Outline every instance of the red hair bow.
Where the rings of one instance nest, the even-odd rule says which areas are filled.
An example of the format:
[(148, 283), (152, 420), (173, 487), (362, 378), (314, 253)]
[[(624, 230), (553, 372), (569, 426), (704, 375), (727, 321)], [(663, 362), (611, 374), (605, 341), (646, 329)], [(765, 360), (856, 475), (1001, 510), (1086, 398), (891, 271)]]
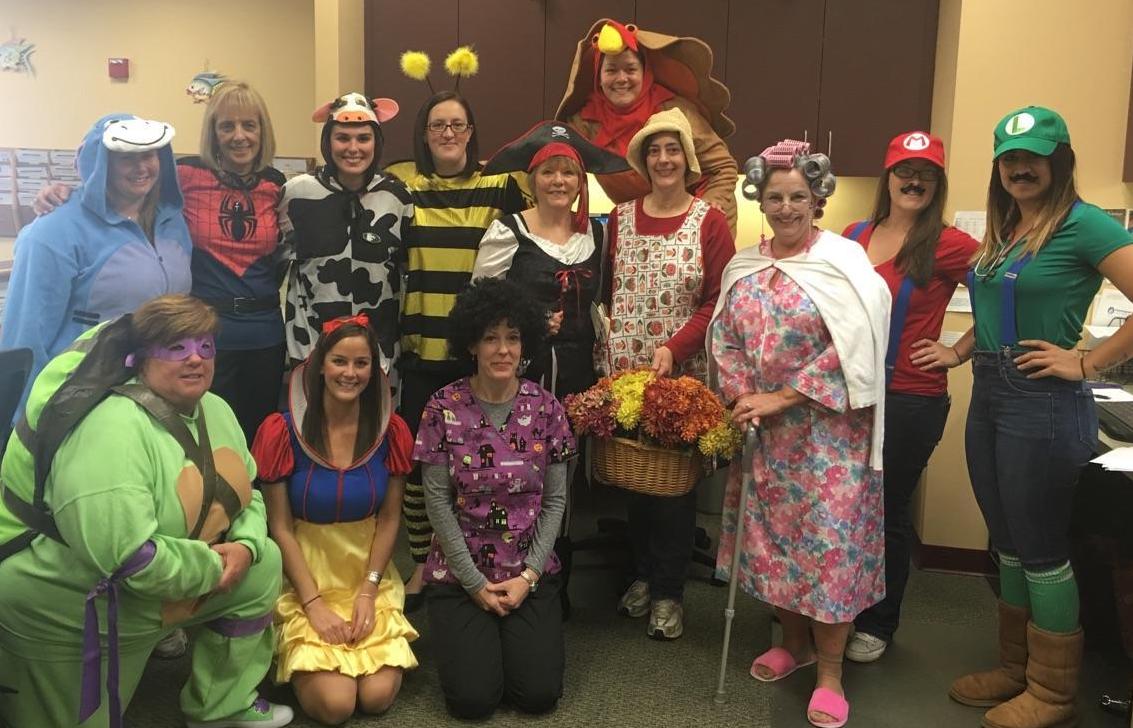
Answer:
[(326, 322), (322, 325), (321, 334), (327, 335), (346, 324), (356, 324), (362, 327), (369, 327), (369, 319), (366, 313), (360, 313), (353, 316), (345, 316), (336, 318)]

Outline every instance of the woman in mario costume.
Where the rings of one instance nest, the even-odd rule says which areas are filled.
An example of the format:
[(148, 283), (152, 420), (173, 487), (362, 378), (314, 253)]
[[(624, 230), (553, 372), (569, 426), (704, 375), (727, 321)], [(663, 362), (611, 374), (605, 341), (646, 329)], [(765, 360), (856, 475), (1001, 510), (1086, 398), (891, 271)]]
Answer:
[(883, 460), (884, 485), (886, 598), (857, 616), (845, 657), (856, 662), (871, 662), (881, 657), (898, 626), (902, 599), (908, 578), (913, 532), (909, 506), (922, 472), (943, 433), (950, 406), (947, 369), (961, 364), (957, 351), (938, 342), (947, 305), (957, 285), (965, 280), (970, 260), (978, 244), (971, 236), (944, 222), (947, 186), (943, 140), (926, 132), (914, 131), (898, 135), (890, 142), (878, 184), (875, 208), (869, 218), (846, 227), (843, 236), (861, 243), (876, 271), (887, 283), (893, 300), (886, 365), (887, 379)]

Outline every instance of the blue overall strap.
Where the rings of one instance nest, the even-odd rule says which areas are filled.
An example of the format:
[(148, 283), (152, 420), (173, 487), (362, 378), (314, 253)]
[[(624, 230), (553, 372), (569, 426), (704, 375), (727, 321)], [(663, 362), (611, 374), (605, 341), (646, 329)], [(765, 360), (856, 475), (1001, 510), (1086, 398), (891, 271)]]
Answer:
[(1033, 256), (1030, 252), (1019, 257), (1008, 269), (1004, 274), (1002, 287), (1001, 300), (1000, 345), (1004, 347), (1012, 347), (1018, 344), (1018, 336), (1016, 322), (1016, 306), (1015, 289), (1018, 277), (1023, 267), (1029, 263)]
[(867, 219), (859, 222), (851, 229), (847, 237), (851, 240), (859, 241), (860, 237), (868, 227), (871, 221)]
[(897, 296), (893, 303), (891, 318), (887, 352), (885, 361), (886, 381), (887, 387), (891, 383), (895, 368), (899, 346), (909, 308), (912, 293), (914, 289), (914, 284), (911, 278), (906, 275), (902, 280)]

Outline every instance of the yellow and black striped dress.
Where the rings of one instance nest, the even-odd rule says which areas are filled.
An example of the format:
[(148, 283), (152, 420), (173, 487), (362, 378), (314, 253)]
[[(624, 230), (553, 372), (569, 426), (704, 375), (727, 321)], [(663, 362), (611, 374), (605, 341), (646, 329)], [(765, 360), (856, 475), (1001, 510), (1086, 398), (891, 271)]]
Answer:
[[(445, 177), (421, 174), (413, 161), (392, 163), (385, 171), (403, 181), (410, 192), (415, 214), (403, 236), (407, 257), (405, 294), (401, 323), (401, 351), (398, 367), (402, 374), (401, 415), (415, 433), (427, 396), (461, 375), (447, 355), (446, 332), (447, 318), (457, 295), (468, 285), (481, 238), (494, 220), (529, 207), (525, 175), (480, 175)], [(424, 562), (431, 540), (418, 468), (407, 481), (403, 510), (407, 521), (411, 550), (417, 561)]]

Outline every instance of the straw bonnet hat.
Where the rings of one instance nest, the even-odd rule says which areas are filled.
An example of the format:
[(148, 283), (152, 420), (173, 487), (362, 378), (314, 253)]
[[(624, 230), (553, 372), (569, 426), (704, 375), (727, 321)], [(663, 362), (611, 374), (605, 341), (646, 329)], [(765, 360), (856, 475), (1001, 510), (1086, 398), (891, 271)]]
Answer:
[(663, 132), (674, 133), (678, 136), (686, 158), (687, 167), (685, 177), (686, 185), (692, 185), (701, 178), (701, 168), (695, 153), (692, 131), (687, 118), (678, 107), (652, 114), (647, 121), (644, 127), (633, 136), (627, 147), (626, 160), (633, 169), (647, 182), (650, 178), (644, 163), (642, 148), (648, 138), (652, 135)]

